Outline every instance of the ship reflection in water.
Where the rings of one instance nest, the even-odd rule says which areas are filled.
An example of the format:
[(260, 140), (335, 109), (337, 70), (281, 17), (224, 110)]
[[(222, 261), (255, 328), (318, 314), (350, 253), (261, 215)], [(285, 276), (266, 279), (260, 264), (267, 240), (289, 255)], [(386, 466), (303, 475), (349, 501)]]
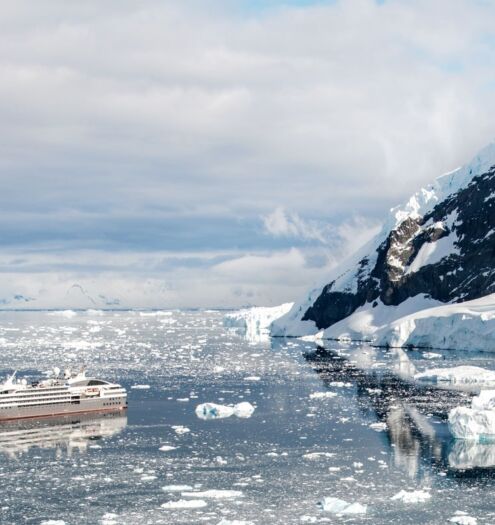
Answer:
[(127, 416), (119, 412), (94, 415), (64, 416), (34, 420), (0, 423), (0, 453), (13, 458), (18, 458), (32, 449), (44, 450), (55, 449), (58, 458), (65, 453), (69, 458), (74, 451), (85, 452), (90, 444), (99, 439), (112, 437), (124, 430), (127, 424)]
[(448, 429), (447, 420), (449, 409), (459, 405), (467, 405), (473, 392), (473, 385), (435, 385), (422, 383), (414, 379), (416, 369), (407, 352), (399, 349), (382, 350), (365, 346), (340, 349), (318, 347), (315, 351), (306, 353), (305, 357), (329, 389), (334, 381), (353, 382), (356, 387), (358, 404), (362, 413), (372, 412), (378, 421), (386, 425), (386, 433), (391, 449), (394, 464), (412, 478), (428, 476), (431, 469), (459, 479), (477, 476), (495, 476), (495, 443), (458, 440), (453, 439)]

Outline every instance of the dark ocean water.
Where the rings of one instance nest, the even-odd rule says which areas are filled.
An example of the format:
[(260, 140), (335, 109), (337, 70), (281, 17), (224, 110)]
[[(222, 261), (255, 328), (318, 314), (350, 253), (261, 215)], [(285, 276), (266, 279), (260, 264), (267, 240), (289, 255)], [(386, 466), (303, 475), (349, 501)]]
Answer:
[[(1, 374), (19, 369), (19, 376), (35, 376), (52, 368), (86, 365), (91, 374), (122, 383), (129, 391), (128, 413), (99, 417), (73, 418), (0, 426), (1, 524), (24, 524), (217, 524), (222, 520), (244, 520), (258, 525), (311, 523), (444, 524), (458, 512), (465, 512), (480, 524), (495, 524), (495, 445), (452, 441), (445, 421), (450, 407), (469, 403), (471, 392), (415, 383), (410, 376), (418, 369), (469, 364), (495, 370), (495, 359), (489, 354), (380, 350), (361, 345), (326, 345), (326, 349), (301, 340), (249, 340), (222, 327), (222, 312), (85, 312), (0, 312)], [(206, 422), (195, 415), (195, 407), (204, 401), (230, 405), (246, 401), (257, 407), (250, 418), (231, 417)], [(338, 517), (319, 508), (317, 502), (328, 495), (368, 506), (365, 515)], [(425, 502), (408, 504), (391, 498), (401, 490), (425, 490), (432, 496)], [(179, 509), (161, 506), (175, 501), (202, 501), (202, 507)], [(165, 452), (163, 446), (176, 447)]]

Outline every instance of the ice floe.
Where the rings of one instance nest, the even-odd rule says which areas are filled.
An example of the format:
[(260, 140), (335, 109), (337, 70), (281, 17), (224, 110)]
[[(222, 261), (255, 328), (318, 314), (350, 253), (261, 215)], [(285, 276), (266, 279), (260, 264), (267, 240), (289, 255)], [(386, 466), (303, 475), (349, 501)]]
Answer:
[(181, 496), (185, 498), (195, 498), (218, 499), (228, 499), (240, 497), (244, 494), (240, 491), (234, 490), (227, 490), (212, 489), (208, 490), (195, 492), (193, 491), (185, 491), (181, 493)]
[(193, 509), (202, 508), (207, 506), (207, 502), (205, 500), (197, 499), (191, 500), (184, 500), (170, 501), (162, 504), (160, 508), (167, 509)]
[(166, 452), (178, 449), (177, 448), (177, 447), (169, 445), (162, 445), (159, 449), (160, 451), (165, 452)]
[(418, 373), (414, 375), (414, 379), (422, 381), (426, 381), (436, 383), (445, 382), (452, 383), (475, 384), (482, 384), (487, 383), (495, 385), (495, 371), (489, 370), (475, 366), (469, 366), (466, 365), (449, 368), (437, 368)]
[(333, 392), (327, 391), (323, 391), (325, 392), (316, 392), (312, 393), (309, 395), (310, 399), (319, 399), (332, 398), (337, 396), (337, 394)]
[(367, 506), (359, 503), (358, 502), (350, 503), (344, 500), (334, 497), (325, 497), (317, 503), (321, 508), (324, 511), (339, 515), (356, 514), (365, 514), (367, 511)]
[(192, 491), (193, 487), (189, 485), (182, 485), (176, 484), (178, 485), (167, 485), (162, 487), (162, 490), (166, 492), (175, 492)]
[(431, 498), (431, 494), (424, 490), (418, 490), (410, 491), (402, 490), (394, 495), (390, 500), (399, 500), (405, 503), (422, 503), (427, 501)]
[(198, 418), (205, 420), (222, 419), (234, 415), (240, 418), (250, 418), (256, 408), (249, 402), (242, 402), (232, 406), (221, 405), (214, 403), (204, 403), (197, 406), (195, 412)]
[(150, 385), (144, 384), (136, 384), (131, 386), (131, 389), (140, 390), (145, 390), (150, 389)]
[(462, 512), (459, 512), (454, 516), (448, 520), (451, 524), (452, 523), (459, 525), (477, 525), (477, 519), (468, 515), (467, 514)]
[(231, 520), (223, 519), (216, 525), (254, 525), (254, 522), (250, 521), (238, 520)]

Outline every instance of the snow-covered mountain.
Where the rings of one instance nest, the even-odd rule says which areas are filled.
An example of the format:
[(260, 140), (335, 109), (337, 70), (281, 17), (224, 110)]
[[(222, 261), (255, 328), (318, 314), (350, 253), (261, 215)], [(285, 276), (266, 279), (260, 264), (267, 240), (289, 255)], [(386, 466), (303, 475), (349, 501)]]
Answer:
[[(314, 334), (323, 330), (323, 337), (375, 340), (381, 344), (416, 344), (417, 326), (421, 326), (421, 341), (424, 346), (455, 346), (448, 328), (449, 324), (462, 332), (469, 329), (470, 319), (479, 327), (495, 318), (495, 142), (479, 153), (469, 164), (436, 179), (434, 183), (418, 191), (403, 205), (392, 209), (385, 225), (380, 233), (357, 253), (338, 267), (322, 286), (313, 290), (286, 314), (272, 324), (271, 333), (275, 336), (297, 336)], [(476, 301), (483, 297), (482, 305)]]

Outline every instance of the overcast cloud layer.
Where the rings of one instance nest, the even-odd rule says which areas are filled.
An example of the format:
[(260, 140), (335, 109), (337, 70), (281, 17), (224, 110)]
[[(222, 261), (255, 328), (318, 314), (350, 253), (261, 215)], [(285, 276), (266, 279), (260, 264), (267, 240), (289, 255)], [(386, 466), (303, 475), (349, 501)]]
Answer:
[(495, 76), (495, 4), (479, 0), (395, 1), (350, 0), (343, 2), (217, 0), (213, 1), (20, 1), (0, 4), (0, 214), (0, 299), (5, 307), (118, 306), (235, 306), (247, 304), (272, 304), (296, 298), (323, 278), (335, 263), (375, 233), (387, 210), (436, 176), (467, 161), (495, 136), (494, 104)]

